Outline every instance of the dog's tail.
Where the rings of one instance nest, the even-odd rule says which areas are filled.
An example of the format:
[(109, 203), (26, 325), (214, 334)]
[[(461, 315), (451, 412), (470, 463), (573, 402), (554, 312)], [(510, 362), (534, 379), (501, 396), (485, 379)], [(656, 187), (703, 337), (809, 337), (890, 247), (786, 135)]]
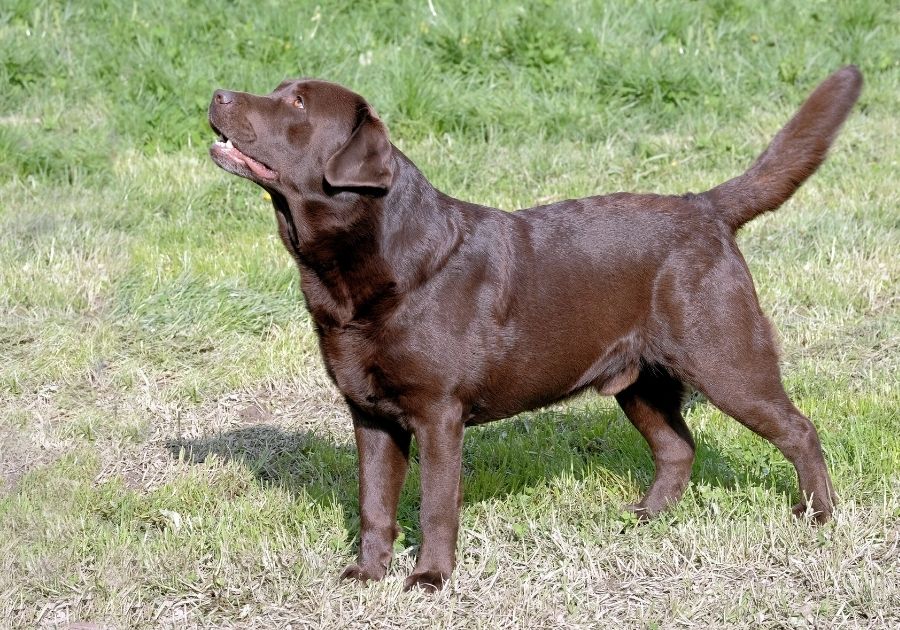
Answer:
[(781, 129), (767, 148), (745, 173), (702, 194), (712, 203), (719, 214), (734, 231), (760, 214), (780, 207), (822, 163), (839, 129), (859, 96), (863, 81), (861, 73), (856, 66), (850, 65), (835, 72), (816, 88), (792, 119)]

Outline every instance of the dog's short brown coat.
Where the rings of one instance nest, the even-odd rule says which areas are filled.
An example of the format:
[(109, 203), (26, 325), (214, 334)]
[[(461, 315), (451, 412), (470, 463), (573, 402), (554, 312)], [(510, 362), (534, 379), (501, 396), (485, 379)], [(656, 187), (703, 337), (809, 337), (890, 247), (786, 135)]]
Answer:
[(680, 412), (685, 386), (695, 387), (719, 408), (776, 445), (797, 469), (802, 497), (796, 512), (811, 510), (820, 521), (830, 517), (834, 498), (815, 427), (790, 401), (781, 384), (775, 344), (734, 234), (745, 222), (782, 204), (819, 165), (861, 90), (862, 78), (857, 68), (848, 65), (821, 84), (746, 173), (704, 193), (673, 196), (618, 194), (567, 201), (510, 213), (454, 199), (433, 188), (411, 161), (391, 144), (384, 125), (364, 98), (336, 84), (313, 80), (285, 81), (267, 96), (218, 90), (209, 108), (210, 123), (224, 139), (211, 147), (212, 158), (226, 170), (253, 180), (271, 194), (281, 237), (300, 269), (302, 290), (318, 333), (325, 364), (352, 411), (360, 468), (361, 541), (358, 562), (345, 569), (344, 577), (382, 579), (390, 562), (398, 497), (406, 474), (411, 436), (415, 436), (420, 452), (422, 546), (406, 586), (440, 587), (453, 570), (462, 492), (461, 457), (464, 427), (505, 417), (562, 399), (590, 386), (613, 396), (652, 448), (656, 477), (635, 510), (643, 517), (652, 517), (681, 496), (689, 480), (695, 445)]

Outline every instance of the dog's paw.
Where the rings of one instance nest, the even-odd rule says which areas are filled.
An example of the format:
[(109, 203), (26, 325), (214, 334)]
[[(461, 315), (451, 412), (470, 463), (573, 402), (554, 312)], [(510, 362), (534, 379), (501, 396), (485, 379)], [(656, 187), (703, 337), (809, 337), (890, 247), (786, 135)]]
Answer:
[(801, 519), (808, 519), (817, 524), (823, 524), (831, 519), (831, 511), (830, 507), (826, 509), (819, 509), (817, 510), (815, 505), (811, 507), (804, 501), (793, 506), (791, 510), (794, 516)]
[(347, 566), (340, 575), (339, 580), (356, 580), (364, 583), (368, 581), (377, 581), (382, 580), (385, 574), (385, 570), (381, 567), (375, 568), (354, 563)]
[(655, 517), (659, 512), (652, 510), (641, 503), (634, 503), (623, 506), (623, 512), (633, 514), (638, 523), (643, 523), (648, 521)]
[(445, 574), (439, 571), (416, 571), (407, 577), (404, 583), (404, 590), (408, 591), (414, 588), (418, 587), (428, 593), (434, 593), (441, 589), (446, 583), (450, 574)]

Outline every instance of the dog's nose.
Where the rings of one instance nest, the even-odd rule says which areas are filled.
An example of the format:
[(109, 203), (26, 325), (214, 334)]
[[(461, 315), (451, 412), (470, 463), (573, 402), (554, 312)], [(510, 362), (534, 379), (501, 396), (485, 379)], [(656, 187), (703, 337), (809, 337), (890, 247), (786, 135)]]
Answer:
[(232, 103), (234, 99), (234, 93), (226, 90), (217, 90), (214, 95), (214, 99), (217, 104), (227, 105)]

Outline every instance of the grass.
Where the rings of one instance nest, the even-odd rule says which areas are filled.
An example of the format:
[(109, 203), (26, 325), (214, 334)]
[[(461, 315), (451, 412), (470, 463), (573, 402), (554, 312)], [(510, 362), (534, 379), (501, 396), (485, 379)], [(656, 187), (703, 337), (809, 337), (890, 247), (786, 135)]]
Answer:
[[(521, 3), (379, 2), (130, 2), (76, 3), (11, 0), (0, 9), (0, 441), (0, 626), (26, 627), (92, 623), (96, 627), (628, 627), (733, 626), (888, 627), (900, 624), (900, 195), (897, 188), (900, 33), (896, 6), (878, 0), (791, 2)], [(270, 208), (258, 189), (216, 169), (207, 158), (206, 105), (214, 87), (267, 92), (286, 76), (319, 76), (346, 84), (367, 96), (390, 126), (393, 139), (440, 188), (453, 195), (509, 209), (614, 190), (681, 192), (708, 188), (743, 170), (816, 83), (838, 66), (852, 61), (866, 74), (866, 90), (827, 163), (785, 208), (750, 225), (739, 238), (765, 308), (780, 331), (786, 387), (819, 428), (841, 502), (833, 523), (817, 529), (791, 520), (787, 511), (797, 492), (794, 471), (774, 449), (705, 403), (695, 401), (686, 413), (699, 445), (690, 491), (676, 508), (650, 525), (636, 526), (620, 508), (640, 495), (653, 473), (648, 449), (610, 399), (588, 397), (467, 432), (460, 563), (450, 588), (433, 597), (400, 592), (418, 545), (416, 466), (401, 501), (396, 561), (383, 584), (339, 584), (334, 577), (353, 556), (358, 528), (356, 461), (347, 414), (323, 371), (292, 263), (277, 239)]]

